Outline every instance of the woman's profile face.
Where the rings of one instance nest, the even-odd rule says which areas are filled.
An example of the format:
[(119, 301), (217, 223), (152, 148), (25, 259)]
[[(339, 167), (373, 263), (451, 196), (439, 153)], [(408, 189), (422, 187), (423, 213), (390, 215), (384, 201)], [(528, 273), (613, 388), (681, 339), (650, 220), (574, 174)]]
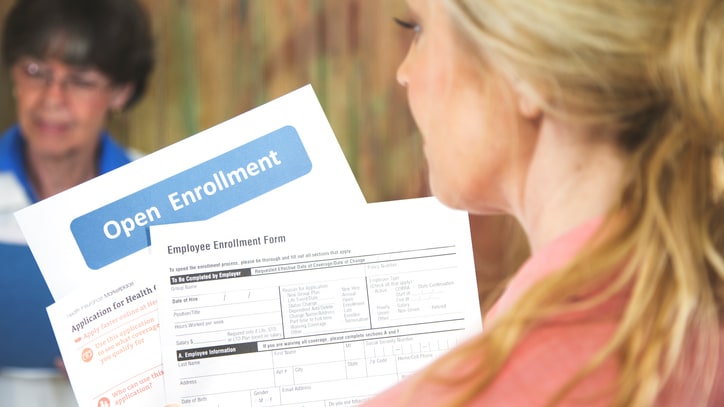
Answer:
[(508, 82), (482, 66), (482, 59), (461, 44), (460, 34), (456, 32), (441, 0), (407, 0), (410, 16), (400, 24), (413, 30), (415, 37), (404, 60), (398, 69), (397, 79), (407, 90), (409, 107), (422, 135), (425, 155), (428, 163), (430, 187), (434, 195), (449, 206), (477, 213), (488, 213), (506, 210), (512, 182), (518, 173), (515, 167), (520, 165), (519, 157), (525, 150), (515, 137), (517, 133), (516, 110)]
[(22, 57), (12, 67), (11, 72), (13, 81), (18, 120), (30, 153), (39, 156), (50, 158), (60, 158), (71, 155), (78, 151), (96, 148), (100, 133), (105, 125), (107, 115), (110, 109), (121, 109), (129, 93), (125, 88), (114, 87), (106, 76), (96, 69), (71, 66), (57, 60), (47, 60), (29, 57)]

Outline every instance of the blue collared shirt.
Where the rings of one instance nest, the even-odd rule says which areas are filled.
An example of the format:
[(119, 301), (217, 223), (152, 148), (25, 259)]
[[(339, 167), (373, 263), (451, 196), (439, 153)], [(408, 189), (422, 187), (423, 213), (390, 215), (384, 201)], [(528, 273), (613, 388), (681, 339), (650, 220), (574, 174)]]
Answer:
[[(23, 161), (24, 153), (24, 140), (17, 124), (7, 130), (0, 138), (0, 333), (0, 369), (7, 367), (36, 368), (52, 368), (54, 361), (60, 354), (45, 308), (53, 303), (53, 299), (29, 248), (25, 242), (14, 219), (14, 212), (38, 201), (37, 197), (31, 186)], [(102, 132), (101, 136), (98, 175), (103, 174), (130, 162), (131, 158), (125, 150), (113, 140), (107, 132)]]

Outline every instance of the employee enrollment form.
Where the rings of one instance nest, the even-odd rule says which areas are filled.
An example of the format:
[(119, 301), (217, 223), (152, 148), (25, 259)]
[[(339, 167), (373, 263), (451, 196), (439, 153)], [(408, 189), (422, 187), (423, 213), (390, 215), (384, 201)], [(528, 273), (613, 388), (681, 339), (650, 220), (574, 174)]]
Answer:
[(445, 208), (432, 197), (379, 203), (316, 214), (266, 216), (225, 221), (223, 225), (210, 221), (151, 226), (151, 252), (158, 270), (164, 271), (157, 281), (166, 401), (193, 406), (354, 406), (413, 373), (482, 328), (481, 323), (467, 213)]

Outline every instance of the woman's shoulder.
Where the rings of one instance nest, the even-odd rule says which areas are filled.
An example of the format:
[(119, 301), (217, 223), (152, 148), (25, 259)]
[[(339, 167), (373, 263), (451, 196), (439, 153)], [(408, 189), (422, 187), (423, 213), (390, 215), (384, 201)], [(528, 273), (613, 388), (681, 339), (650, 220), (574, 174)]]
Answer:
[[(612, 319), (600, 319), (571, 321), (570, 319), (550, 320), (530, 330), (512, 353), (492, 384), (470, 402), (470, 406), (504, 405), (512, 407), (545, 405), (576, 373), (583, 369), (591, 358), (602, 349), (615, 330), (616, 322)], [(424, 371), (402, 382), (373, 398), (364, 407), (370, 407), (394, 405), (399, 406), (431, 406), (444, 405), (450, 395), (461, 389), (456, 384), (438, 379)], [(603, 406), (610, 404), (610, 391), (616, 378), (617, 366), (615, 358), (609, 358), (576, 386), (563, 400), (560, 406)], [(468, 355), (471, 357), (462, 358), (457, 370), (476, 374), (473, 364), (485, 365), (485, 355)]]

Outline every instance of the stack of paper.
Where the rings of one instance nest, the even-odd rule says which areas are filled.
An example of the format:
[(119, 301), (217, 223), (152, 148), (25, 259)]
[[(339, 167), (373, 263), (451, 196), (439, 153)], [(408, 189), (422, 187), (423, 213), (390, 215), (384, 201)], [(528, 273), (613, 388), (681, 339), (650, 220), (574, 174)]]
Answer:
[(56, 302), (47, 309), (79, 405), (161, 406), (169, 402), (195, 406), (354, 406), (416, 371), (466, 337), (480, 331), (481, 326), (467, 213), (442, 207), (433, 197), (371, 204), (367, 205), (311, 87), (307, 86), (228, 121), (16, 213), (16, 217)]

